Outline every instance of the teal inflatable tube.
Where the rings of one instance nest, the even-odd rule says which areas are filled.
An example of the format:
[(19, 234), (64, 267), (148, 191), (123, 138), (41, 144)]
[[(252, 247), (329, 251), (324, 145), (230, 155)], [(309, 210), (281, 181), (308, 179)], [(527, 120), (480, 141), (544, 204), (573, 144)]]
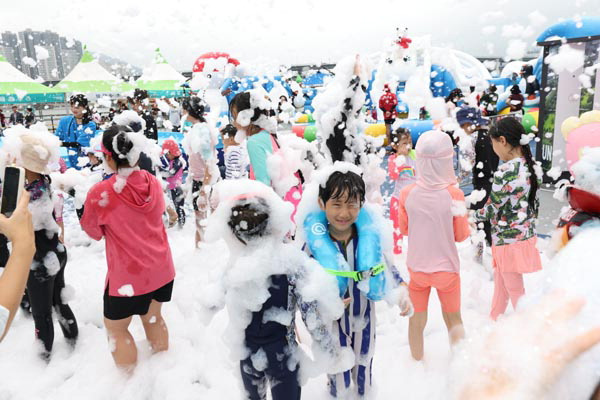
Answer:
[[(383, 299), (385, 292), (386, 280), (384, 271), (385, 265), (382, 254), (380, 235), (379, 230), (374, 221), (369, 211), (362, 207), (356, 223), (358, 233), (357, 264), (355, 267), (360, 272), (368, 271), (370, 276), (369, 279), (369, 290), (366, 296), (371, 300), (377, 301)], [(366, 278), (363, 274), (362, 279)]]

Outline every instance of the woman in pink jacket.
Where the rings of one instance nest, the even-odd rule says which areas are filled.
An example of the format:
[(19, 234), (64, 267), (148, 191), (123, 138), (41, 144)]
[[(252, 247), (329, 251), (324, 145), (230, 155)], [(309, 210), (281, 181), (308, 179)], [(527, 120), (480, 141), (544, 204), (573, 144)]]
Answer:
[(113, 125), (103, 133), (102, 148), (105, 163), (116, 173), (111, 175), (91, 188), (86, 199), (81, 224), (84, 231), (95, 240), (105, 239), (108, 270), (104, 290), (104, 320), (111, 345), (111, 351), (116, 365), (131, 372), (137, 363), (137, 350), (134, 339), (128, 329), (133, 315), (140, 315), (147, 338), (154, 352), (168, 350), (168, 329), (161, 315), (161, 303), (170, 301), (175, 273), (170, 248), (162, 218), (165, 208), (165, 204), (161, 184), (153, 175), (137, 167), (136, 150), (130, 136), (132, 132), (127, 126)]
[(408, 236), (407, 264), (410, 276), (409, 293), (415, 311), (409, 322), (409, 342), (412, 355), (417, 361), (423, 358), (423, 332), (426, 324), (429, 295), (432, 287), (436, 289), (441, 304), (443, 317), (453, 344), (464, 336), (460, 311), (460, 278), (459, 274), (460, 262), (455, 242), (462, 242), (469, 237), (469, 226), (463, 192), (456, 187), (456, 180), (453, 167), (453, 146), (450, 137), (441, 131), (429, 131), (419, 137), (416, 147), (417, 182), (401, 190), (399, 201), (399, 223), (402, 234)]

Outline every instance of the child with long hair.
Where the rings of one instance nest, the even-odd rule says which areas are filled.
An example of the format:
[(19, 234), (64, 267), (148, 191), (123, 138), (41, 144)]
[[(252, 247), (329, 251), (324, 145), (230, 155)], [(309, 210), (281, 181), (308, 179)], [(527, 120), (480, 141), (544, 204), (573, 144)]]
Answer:
[[(258, 88), (245, 92), (238, 93), (229, 104), (230, 117), (235, 128), (247, 136), (246, 146), (250, 163), (250, 179), (259, 181), (271, 187), (287, 201), (294, 205), (294, 211), (291, 216), (294, 220), (297, 207), (301, 197), (303, 177), (299, 171), (288, 170), (288, 166), (282, 165), (268, 167), (269, 157), (281, 149), (280, 143), (275, 133), (277, 124), (273, 107), (269, 99)], [(280, 185), (282, 179), (289, 179), (292, 183), (283, 188)], [(292, 176), (279, 176), (288, 172)], [(279, 168), (275, 172), (274, 168)]]
[(272, 135), (276, 128), (275, 113), (271, 106), (270, 101), (261, 97), (259, 91), (249, 91), (238, 93), (232, 100), (229, 106), (232, 123), (238, 130), (244, 131), (247, 137), (247, 149), (250, 161), (250, 177), (272, 187), (271, 177), (267, 165), (267, 157), (274, 152), (278, 146), (275, 139)]
[(137, 350), (134, 339), (128, 329), (134, 315), (140, 316), (148, 340), (154, 353), (167, 350), (169, 341), (167, 326), (161, 314), (162, 303), (170, 301), (175, 274), (171, 252), (162, 218), (165, 208), (165, 203), (161, 183), (150, 173), (137, 167), (140, 152), (139, 141), (146, 141), (141, 132), (132, 132), (128, 126), (113, 125), (102, 134), (102, 149), (105, 164), (116, 173), (93, 186), (88, 193), (81, 222), (82, 229), (94, 240), (105, 239), (108, 269), (104, 293), (104, 321), (112, 348), (111, 352), (117, 366), (129, 372), (135, 367), (137, 360)]
[(497, 122), (489, 131), (494, 151), (503, 162), (494, 175), (490, 196), (484, 208), (478, 211), (477, 217), (481, 220), (491, 221), (492, 230), (492, 251), (495, 286), (490, 317), (495, 320), (505, 312), (509, 299), (515, 308), (518, 300), (525, 292), (522, 274), (538, 271), (542, 268), (540, 256), (536, 246), (536, 224), (539, 208), (537, 193), (540, 183), (529, 145), (521, 142), (526, 133), (521, 123), (516, 118), (508, 117)]
[[(459, 186), (465, 194), (470, 201), (469, 208), (473, 210), (479, 210), (485, 205), (490, 192), (493, 175), (498, 166), (499, 160), (493, 150), (488, 131), (489, 120), (482, 117), (480, 109), (472, 108), (461, 108), (456, 114), (456, 121), (467, 136), (458, 142), (459, 148), (460, 171), (458, 175)], [(491, 228), (488, 222), (484, 222), (479, 229), (484, 232), (487, 245), (491, 247)], [(480, 264), (483, 256), (483, 241), (477, 245), (478, 252), (477, 259)], [(480, 193), (477, 198), (469, 199), (470, 195), (476, 191)]]

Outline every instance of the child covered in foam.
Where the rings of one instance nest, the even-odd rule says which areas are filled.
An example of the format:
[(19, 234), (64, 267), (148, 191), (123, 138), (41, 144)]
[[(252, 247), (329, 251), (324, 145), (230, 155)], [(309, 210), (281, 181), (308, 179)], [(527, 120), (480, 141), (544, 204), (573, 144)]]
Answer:
[[(247, 399), (264, 399), (269, 389), (273, 400), (300, 399), (301, 382), (308, 376), (325, 372), (334, 373), (347, 368), (355, 360), (351, 352), (341, 350), (333, 340), (328, 326), (343, 313), (343, 305), (335, 291), (335, 279), (329, 276), (299, 249), (292, 244), (284, 243), (284, 238), (291, 228), (292, 205), (284, 201), (270, 188), (259, 182), (242, 179), (221, 181), (216, 188), (220, 204), (208, 221), (207, 240), (224, 238), (230, 250), (230, 259), (218, 285), (222, 290), (223, 298), (229, 314), (236, 317), (230, 319), (226, 339), (229, 343), (234, 358), (240, 362), (240, 372)], [(312, 364), (299, 350), (295, 335), (294, 322), (297, 308), (301, 311), (305, 323), (313, 339), (312, 351), (316, 361)]]

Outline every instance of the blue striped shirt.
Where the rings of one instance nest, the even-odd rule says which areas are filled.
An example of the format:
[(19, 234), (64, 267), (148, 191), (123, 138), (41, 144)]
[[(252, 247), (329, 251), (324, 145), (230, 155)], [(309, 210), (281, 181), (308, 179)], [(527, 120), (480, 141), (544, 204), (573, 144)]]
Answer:
[(246, 168), (245, 155), (241, 146), (228, 146), (225, 152), (225, 163), (226, 171), (225, 175), (226, 179), (238, 179), (246, 177)]

